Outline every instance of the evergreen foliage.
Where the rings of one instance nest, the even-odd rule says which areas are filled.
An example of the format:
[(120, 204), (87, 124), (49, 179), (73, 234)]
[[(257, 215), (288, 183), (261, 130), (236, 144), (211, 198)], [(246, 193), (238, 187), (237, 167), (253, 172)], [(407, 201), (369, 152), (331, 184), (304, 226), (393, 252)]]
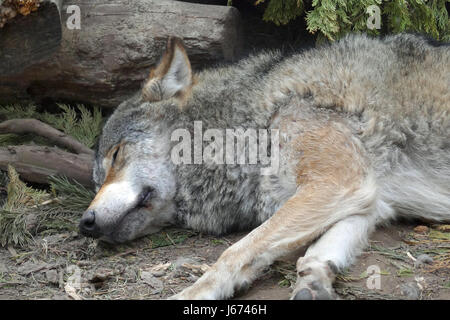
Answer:
[[(0, 246), (15, 245), (22, 247), (31, 242), (34, 234), (41, 234), (56, 232), (76, 230), (77, 222), (81, 212), (87, 208), (94, 196), (94, 192), (86, 188), (77, 182), (64, 177), (49, 177), (50, 188), (45, 190), (29, 186), (22, 181), (13, 166), (9, 166), (7, 174), (0, 172), (0, 184), (6, 192), (6, 199), (0, 199)], [(101, 132), (103, 119), (99, 108), (94, 108), (92, 112), (82, 105), (77, 105), (76, 109), (64, 104), (59, 104), (60, 113), (37, 112), (35, 106), (28, 106), (12, 105), (0, 107), (0, 116), (7, 119), (24, 118), (34, 118), (44, 122), (73, 137), (89, 147), (93, 146)], [(31, 142), (43, 145), (48, 143), (44, 138), (31, 135), (1, 134), (0, 139), (0, 145), (4, 146), (30, 143)]]
[(8, 171), (7, 194), (7, 198), (0, 209), (0, 246), (11, 245), (24, 246), (31, 242), (33, 238), (33, 234), (40, 233), (46, 233), (76, 230), (76, 221), (79, 217), (80, 213), (86, 209), (94, 196), (94, 192), (86, 188), (75, 181), (71, 181), (65, 177), (50, 177), (50, 191), (42, 190), (28, 186), (20, 179), (18, 174), (12, 166), (9, 166)]
[[(333, 41), (350, 32), (363, 32), (373, 35), (377, 35), (389, 33), (410, 32), (424, 33), (439, 41), (450, 41), (450, 24), (446, 4), (450, 0), (321, 0), (258, 0), (256, 4), (268, 1), (263, 17), (264, 21), (271, 21), (278, 25), (282, 25), (302, 15), (306, 17), (307, 28), (310, 33), (318, 33), (318, 40), (325, 39)], [(381, 21), (381, 29), (367, 28), (367, 22), (370, 16), (367, 10), (372, 4), (380, 7)], [(305, 12), (305, 7), (312, 8)]]
[[(73, 137), (88, 147), (93, 147), (101, 132), (103, 119), (100, 108), (96, 107), (91, 111), (83, 105), (77, 105), (76, 108), (63, 104), (57, 104), (62, 112), (58, 113), (41, 112), (37, 112), (35, 106), (31, 105), (27, 106), (15, 105), (0, 106), (0, 116), (7, 119), (32, 118), (37, 119), (48, 124), (61, 131)], [(22, 144), (31, 138), (39, 144), (45, 144), (44, 139), (23, 135), (19, 136), (14, 134), (4, 134), (0, 136), (0, 145)]]

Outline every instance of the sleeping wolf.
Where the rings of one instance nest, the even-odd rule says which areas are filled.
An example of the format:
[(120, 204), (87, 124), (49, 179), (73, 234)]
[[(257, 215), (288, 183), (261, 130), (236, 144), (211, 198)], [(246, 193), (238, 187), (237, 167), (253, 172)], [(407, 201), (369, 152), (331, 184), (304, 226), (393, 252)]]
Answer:
[[(252, 230), (248, 235), (225, 251), (218, 260), (196, 283), (174, 296), (179, 299), (220, 299), (232, 297), (237, 290), (247, 286), (275, 260), (304, 246), (309, 246), (304, 256), (297, 260), (298, 278), (291, 297), (297, 299), (327, 299), (336, 297), (332, 285), (337, 272), (350, 265), (365, 246), (369, 235), (377, 225), (401, 216), (440, 222), (450, 221), (450, 53), (448, 45), (433, 45), (420, 37), (404, 34), (376, 40), (363, 35), (348, 36), (336, 43), (285, 58), (275, 51), (252, 56), (236, 64), (193, 73), (183, 43), (177, 38), (169, 39), (167, 49), (160, 62), (151, 72), (141, 91), (117, 108), (104, 127), (95, 162), (94, 179), (97, 186), (97, 195), (81, 219), (80, 227), (82, 234), (112, 242), (124, 242), (159, 230), (166, 225), (176, 225), (218, 235), (238, 230)], [(256, 144), (278, 132), (278, 137), (267, 144), (267, 155), (279, 162), (271, 174), (262, 174), (261, 168), (268, 167), (259, 151), (256, 163), (243, 163), (235, 160), (242, 155), (251, 157), (255, 151), (250, 134), (244, 136), (243, 150), (225, 147), (222, 139), (206, 137), (208, 130), (215, 133), (234, 129), (266, 131), (266, 135), (257, 135)], [(212, 155), (217, 161), (205, 161), (205, 152), (212, 143), (216, 146)], [(174, 132), (194, 135), (193, 139), (174, 137)], [(191, 148), (180, 148), (182, 140)]]

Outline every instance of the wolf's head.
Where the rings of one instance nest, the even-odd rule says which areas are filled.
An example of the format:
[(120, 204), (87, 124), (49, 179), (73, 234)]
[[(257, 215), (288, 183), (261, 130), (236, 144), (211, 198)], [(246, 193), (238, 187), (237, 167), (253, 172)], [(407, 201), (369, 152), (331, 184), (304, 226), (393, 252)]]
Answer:
[(113, 242), (122, 242), (157, 231), (174, 220), (175, 208), (173, 201), (176, 188), (176, 181), (174, 167), (170, 157), (170, 126), (180, 107), (188, 97), (194, 82), (188, 57), (180, 40), (171, 37), (168, 42), (167, 49), (158, 65), (150, 72), (150, 76), (139, 93), (134, 97), (120, 105), (104, 126), (97, 153), (94, 168), (94, 179), (98, 193), (80, 220), (80, 230), (82, 234)]

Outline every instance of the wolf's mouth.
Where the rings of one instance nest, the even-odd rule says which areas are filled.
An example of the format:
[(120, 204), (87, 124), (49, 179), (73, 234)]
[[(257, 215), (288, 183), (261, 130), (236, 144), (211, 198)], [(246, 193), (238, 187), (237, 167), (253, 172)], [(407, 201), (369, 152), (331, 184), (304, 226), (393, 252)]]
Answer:
[(122, 225), (123, 221), (128, 215), (136, 210), (144, 208), (151, 210), (152, 206), (151, 202), (155, 195), (155, 188), (148, 186), (144, 188), (138, 197), (137, 204), (133, 207), (127, 210), (122, 216), (119, 221), (118, 221), (110, 228), (110, 232), (102, 233), (95, 237), (91, 235), (88, 235), (95, 238), (99, 238), (100, 240), (105, 241), (109, 243), (116, 243), (113, 239), (116, 232), (120, 227)]
[(155, 190), (155, 189), (149, 186), (147, 187), (145, 187), (141, 193), (138, 198), (139, 199), (136, 208), (147, 207), (147, 208), (151, 208), (151, 201), (154, 196)]

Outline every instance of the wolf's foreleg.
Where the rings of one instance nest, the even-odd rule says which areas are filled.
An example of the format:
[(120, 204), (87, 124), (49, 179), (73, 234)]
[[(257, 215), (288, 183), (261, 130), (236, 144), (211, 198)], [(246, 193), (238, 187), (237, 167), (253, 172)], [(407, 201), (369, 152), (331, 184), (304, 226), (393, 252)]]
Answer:
[[(215, 264), (194, 284), (173, 297), (177, 299), (224, 299), (232, 296), (236, 289), (248, 286), (264, 269), (272, 264), (277, 258), (294, 251), (317, 237), (325, 230), (335, 223), (344, 215), (348, 216), (357, 212), (364, 213), (368, 204), (363, 202), (370, 201), (371, 196), (364, 191), (358, 192), (344, 201), (340, 207), (336, 208), (330, 203), (324, 204), (319, 209), (319, 202), (315, 202), (310, 198), (311, 194), (301, 192), (290, 199), (274, 216), (224, 252)], [(322, 281), (330, 285), (332, 281), (332, 273)], [(359, 203), (363, 206), (352, 206), (358, 198), (366, 201)], [(322, 266), (318, 264), (317, 269), (320, 274)], [(334, 213), (333, 209), (339, 211)], [(366, 227), (370, 226), (366, 222)]]
[(293, 197), (271, 218), (225, 251), (223, 253), (215, 264), (194, 284), (173, 297), (176, 299), (224, 299), (232, 296), (237, 289), (248, 286), (258, 275), (262, 270), (272, 264), (275, 259), (288, 252), (299, 247), (303, 243), (313, 238), (318, 229), (311, 226), (303, 228), (298, 226), (301, 224), (297, 221), (295, 213), (301, 211), (298, 203), (302, 201), (302, 196), (298, 195)]

